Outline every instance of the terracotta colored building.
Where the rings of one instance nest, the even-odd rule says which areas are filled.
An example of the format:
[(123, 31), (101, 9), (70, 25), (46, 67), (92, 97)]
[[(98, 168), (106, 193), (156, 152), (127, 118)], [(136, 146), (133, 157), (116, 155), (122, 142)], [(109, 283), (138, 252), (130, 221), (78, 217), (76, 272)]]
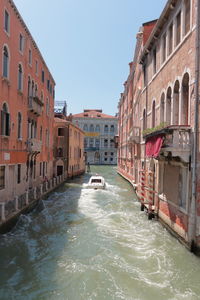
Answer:
[(1, 24), (0, 29), (0, 45), (1, 49), (0, 70), (1, 74), (0, 89), (0, 202), (11, 203), (11, 207), (14, 198), (35, 187), (37, 187), (45, 180), (50, 179), (53, 175), (53, 136), (49, 133), (53, 132), (54, 110), (54, 92), (55, 82), (33, 38), (15, 5), (12, 0), (1, 0), (0, 3)]
[(199, 193), (200, 179), (199, 165), (200, 160), (199, 145), (199, 88), (200, 84), (199, 77), (199, 49), (200, 35), (199, 30), (200, 18), (199, 1), (195, 0), (168, 0), (158, 21), (152, 23), (151, 31), (146, 29), (150, 23), (144, 23), (138, 34), (134, 58), (130, 66), (130, 72), (119, 102), (119, 148), (118, 171), (133, 184), (141, 202), (141, 210), (146, 209), (149, 217), (157, 216), (171, 230), (192, 250), (200, 246), (200, 197)]
[(81, 174), (85, 172), (85, 168), (84, 145), (84, 132), (80, 128), (76, 126), (71, 122), (65, 119), (56, 117), (54, 120), (54, 175), (58, 176), (63, 175), (65, 179)]

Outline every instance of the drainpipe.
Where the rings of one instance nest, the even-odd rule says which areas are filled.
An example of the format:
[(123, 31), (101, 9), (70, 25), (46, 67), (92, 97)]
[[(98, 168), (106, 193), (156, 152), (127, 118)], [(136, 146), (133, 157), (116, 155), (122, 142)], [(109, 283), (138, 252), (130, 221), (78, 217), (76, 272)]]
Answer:
[(197, 166), (198, 144), (199, 144), (198, 138), (199, 124), (198, 126), (199, 118), (199, 74), (200, 52), (200, 15), (199, 17), (200, 11), (200, 0), (197, 0), (197, 4), (196, 25), (196, 34), (195, 57), (195, 113), (194, 127), (193, 146), (193, 150), (192, 155), (193, 155), (192, 178), (192, 198), (190, 210), (189, 239), (190, 244), (191, 242), (191, 251), (195, 251), (196, 245), (196, 236), (197, 214), (197, 183), (198, 179)]

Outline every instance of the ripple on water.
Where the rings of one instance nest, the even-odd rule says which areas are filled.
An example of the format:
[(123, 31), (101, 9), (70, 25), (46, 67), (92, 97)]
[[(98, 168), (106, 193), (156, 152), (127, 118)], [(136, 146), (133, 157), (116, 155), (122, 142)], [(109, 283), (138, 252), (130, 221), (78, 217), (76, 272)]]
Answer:
[(186, 250), (157, 222), (147, 220), (144, 212), (140, 212), (140, 205), (136, 200), (134, 191), (130, 185), (114, 172), (113, 168), (105, 167), (94, 167), (95, 172), (102, 174), (106, 178), (107, 189), (99, 191), (87, 189), (81, 184), (88, 181), (88, 176), (73, 181), (64, 185), (58, 190), (50, 195), (47, 200), (41, 202), (39, 207), (27, 216), (22, 216), (14, 230), (0, 239), (0, 287), (0, 299), (37, 299), (80, 300), (84, 299), (113, 300), (123, 299), (128, 300), (156, 300), (162, 299), (166, 300), (199, 299), (200, 291), (199, 281), (200, 275), (200, 261)]

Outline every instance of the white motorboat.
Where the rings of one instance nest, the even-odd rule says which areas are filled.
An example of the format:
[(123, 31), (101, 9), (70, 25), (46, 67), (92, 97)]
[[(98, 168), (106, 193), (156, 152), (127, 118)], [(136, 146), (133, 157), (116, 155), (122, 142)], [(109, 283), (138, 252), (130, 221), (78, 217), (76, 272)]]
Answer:
[(93, 175), (95, 176), (91, 176), (87, 186), (88, 188), (97, 189), (105, 189), (106, 183), (105, 185), (105, 180), (102, 176), (98, 175)]

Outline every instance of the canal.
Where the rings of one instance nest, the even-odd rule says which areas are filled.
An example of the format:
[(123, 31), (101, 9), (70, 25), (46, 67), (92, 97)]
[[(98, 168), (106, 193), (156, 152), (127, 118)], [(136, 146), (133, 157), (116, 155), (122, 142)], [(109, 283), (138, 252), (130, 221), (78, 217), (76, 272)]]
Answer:
[(107, 183), (107, 189), (100, 191), (86, 189), (85, 184), (89, 178), (88, 174), (64, 184), (46, 199), (42, 200), (36, 209), (28, 215), (21, 216), (15, 228), (9, 233), (0, 237), (0, 300), (32, 299), (43, 300), (89, 300), (98, 299), (115, 300), (119, 299), (156, 300), (200, 299), (200, 259), (189, 252), (157, 222), (148, 220), (144, 212), (140, 212), (140, 207), (131, 185), (116, 173), (116, 167), (98, 166), (92, 166), (91, 171), (103, 175)]

